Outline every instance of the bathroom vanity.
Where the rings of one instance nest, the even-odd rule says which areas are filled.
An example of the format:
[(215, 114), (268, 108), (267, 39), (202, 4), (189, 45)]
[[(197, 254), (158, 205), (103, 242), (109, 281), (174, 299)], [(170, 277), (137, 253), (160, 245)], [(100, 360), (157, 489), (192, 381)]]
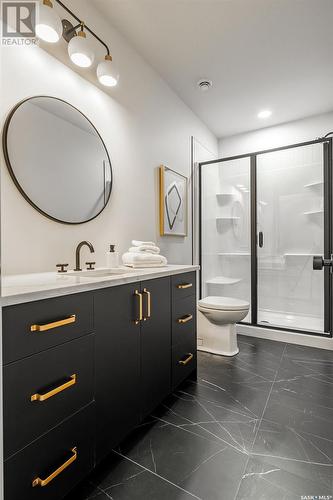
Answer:
[(4, 484), (5, 500), (34, 499), (60, 500), (79, 482), (142, 420), (187, 377), (196, 375), (196, 266), (168, 266), (164, 268), (126, 271), (118, 276), (81, 276), (46, 274), (13, 277), (4, 283), (2, 303), (3, 327)]

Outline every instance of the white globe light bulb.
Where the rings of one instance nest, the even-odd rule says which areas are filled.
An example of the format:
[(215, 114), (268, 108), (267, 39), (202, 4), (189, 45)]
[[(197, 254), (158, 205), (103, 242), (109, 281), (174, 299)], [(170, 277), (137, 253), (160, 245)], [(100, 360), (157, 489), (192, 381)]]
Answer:
[(112, 58), (109, 54), (105, 56), (105, 60), (100, 62), (97, 67), (97, 75), (98, 79), (103, 86), (113, 87), (117, 85), (119, 78), (119, 74), (113, 62), (112, 63)]
[(44, 41), (51, 43), (55, 43), (59, 41), (62, 35), (63, 29), (62, 24), (60, 18), (57, 14), (53, 9), (52, 1), (48, 0), (43, 0), (43, 3), (39, 5), (38, 13), (38, 17), (35, 28), (37, 36)]
[(71, 39), (68, 45), (68, 52), (69, 56), (73, 63), (80, 67), (86, 68), (91, 66), (94, 60), (94, 51), (90, 48), (89, 43), (84, 32), (79, 30), (78, 34)]

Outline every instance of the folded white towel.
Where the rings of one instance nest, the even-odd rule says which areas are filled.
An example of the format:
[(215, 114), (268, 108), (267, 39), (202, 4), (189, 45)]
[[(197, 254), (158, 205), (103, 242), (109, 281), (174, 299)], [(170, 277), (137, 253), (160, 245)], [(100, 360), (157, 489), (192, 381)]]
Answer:
[(164, 256), (156, 254), (144, 252), (127, 252), (123, 254), (122, 259), (124, 265), (134, 267), (147, 267), (164, 266), (167, 264), (167, 260)]
[(167, 266), (167, 264), (159, 263), (158, 264), (154, 263), (147, 264), (145, 263), (134, 264), (136, 263), (132, 264), (123, 264), (127, 267), (130, 267), (134, 269), (154, 268), (159, 268)]
[(157, 246), (156, 245), (156, 243), (151, 241), (144, 241), (136, 240), (132, 240), (132, 246), (139, 247), (143, 245)]
[(145, 244), (144, 245), (138, 246), (133, 246), (129, 248), (129, 252), (133, 253), (142, 252), (158, 254), (160, 253), (160, 249), (159, 247)]

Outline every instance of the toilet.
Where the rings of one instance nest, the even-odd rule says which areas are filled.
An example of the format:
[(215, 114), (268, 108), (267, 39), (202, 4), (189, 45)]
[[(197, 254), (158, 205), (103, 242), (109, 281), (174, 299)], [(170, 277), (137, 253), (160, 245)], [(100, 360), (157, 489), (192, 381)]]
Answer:
[(236, 330), (236, 323), (244, 319), (248, 313), (250, 305), (247, 301), (229, 297), (209, 296), (198, 301), (197, 329), (198, 343), (198, 350), (204, 351), (215, 354), (227, 356), (235, 356), (239, 351)]

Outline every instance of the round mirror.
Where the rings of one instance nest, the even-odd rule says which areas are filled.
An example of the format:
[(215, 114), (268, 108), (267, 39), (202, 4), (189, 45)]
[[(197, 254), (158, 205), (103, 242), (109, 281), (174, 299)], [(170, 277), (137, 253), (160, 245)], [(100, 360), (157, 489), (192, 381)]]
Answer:
[(112, 171), (110, 159), (103, 140), (91, 122), (79, 111), (68, 103), (57, 98), (45, 96), (39, 96), (24, 100), (13, 109), (6, 120), (3, 136), (3, 148), (8, 169), (17, 187), (26, 200), (42, 214), (56, 221), (69, 224), (80, 224), (95, 218), (105, 207), (109, 199), (112, 186)]

